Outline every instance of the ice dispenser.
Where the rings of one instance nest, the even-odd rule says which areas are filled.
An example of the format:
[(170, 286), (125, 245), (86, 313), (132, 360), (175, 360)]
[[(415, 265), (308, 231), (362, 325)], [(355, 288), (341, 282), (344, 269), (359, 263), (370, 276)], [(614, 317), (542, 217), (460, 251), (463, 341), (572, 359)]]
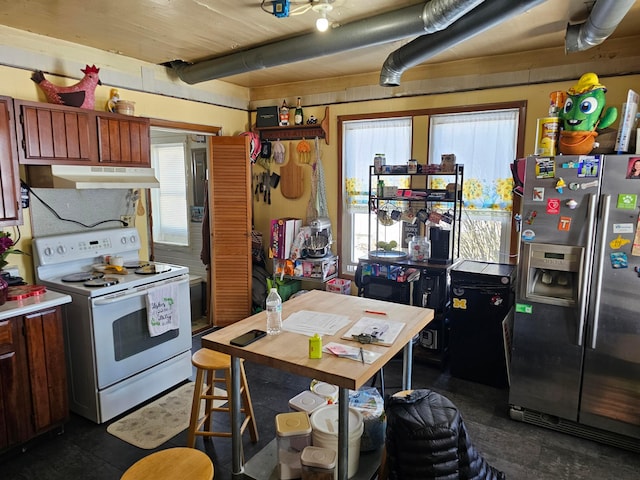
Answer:
[(535, 244), (523, 244), (523, 263), (521, 285), (521, 298), (542, 303), (565, 306), (578, 305), (580, 286), (582, 282), (584, 259), (584, 247), (537, 243)]

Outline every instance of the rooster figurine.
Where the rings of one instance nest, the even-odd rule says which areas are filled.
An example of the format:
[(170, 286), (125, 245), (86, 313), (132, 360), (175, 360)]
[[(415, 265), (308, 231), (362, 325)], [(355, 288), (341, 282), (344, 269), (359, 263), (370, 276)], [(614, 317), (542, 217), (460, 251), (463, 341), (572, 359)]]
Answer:
[(94, 65), (90, 66), (86, 64), (86, 68), (81, 70), (86, 75), (77, 83), (70, 86), (57, 86), (46, 80), (42, 71), (35, 71), (31, 78), (42, 89), (49, 103), (58, 104), (89, 109), (93, 109), (95, 102), (95, 90), (97, 85), (101, 85), (98, 75), (100, 70)]

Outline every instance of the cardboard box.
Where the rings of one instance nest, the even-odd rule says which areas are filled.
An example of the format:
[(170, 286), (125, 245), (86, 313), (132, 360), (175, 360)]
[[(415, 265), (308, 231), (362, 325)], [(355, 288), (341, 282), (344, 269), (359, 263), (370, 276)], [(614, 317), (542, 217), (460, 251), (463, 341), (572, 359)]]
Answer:
[(256, 123), (256, 127), (273, 127), (279, 125), (279, 114), (277, 106), (270, 106), (268, 107), (258, 107), (257, 110)]

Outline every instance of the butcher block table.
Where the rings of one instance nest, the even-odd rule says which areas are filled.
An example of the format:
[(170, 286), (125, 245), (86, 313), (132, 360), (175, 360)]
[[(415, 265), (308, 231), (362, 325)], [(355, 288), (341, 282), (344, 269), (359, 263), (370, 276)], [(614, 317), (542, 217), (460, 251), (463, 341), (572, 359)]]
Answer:
[[(232, 357), (231, 367), (232, 385), (232, 474), (235, 478), (243, 475), (242, 452), (242, 441), (240, 431), (240, 358), (298, 375), (337, 385), (339, 390), (338, 451), (338, 480), (347, 480), (348, 428), (348, 389), (357, 390), (362, 386), (403, 348), (403, 389), (411, 389), (412, 340), (434, 317), (434, 310), (318, 290), (314, 290), (282, 303), (282, 317), (284, 322), (295, 312), (310, 311), (345, 316), (351, 321), (334, 335), (323, 335), (323, 346), (333, 342), (360, 347), (357, 342), (340, 338), (362, 317), (374, 317), (404, 323), (404, 327), (390, 346), (371, 344), (362, 345), (364, 349), (376, 352), (381, 355), (370, 364), (339, 357), (325, 352), (321, 359), (309, 359), (308, 336), (283, 330), (281, 334), (263, 338), (245, 347), (232, 346), (229, 341), (253, 329), (266, 330), (266, 311), (261, 312), (202, 337), (202, 346), (228, 354)], [(385, 312), (384, 316), (366, 311)]]

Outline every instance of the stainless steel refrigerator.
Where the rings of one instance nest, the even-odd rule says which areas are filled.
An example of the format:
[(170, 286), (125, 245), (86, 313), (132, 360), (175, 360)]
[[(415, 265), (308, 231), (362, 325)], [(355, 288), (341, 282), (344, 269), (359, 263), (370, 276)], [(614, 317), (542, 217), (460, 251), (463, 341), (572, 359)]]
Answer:
[(528, 157), (526, 162), (520, 230), (521, 242), (510, 368), (511, 380), (509, 399), (511, 418), (640, 451), (640, 233), (639, 228), (640, 180), (633, 177), (632, 168), (640, 156), (612, 155), (608, 156), (559, 156), (554, 158)]

